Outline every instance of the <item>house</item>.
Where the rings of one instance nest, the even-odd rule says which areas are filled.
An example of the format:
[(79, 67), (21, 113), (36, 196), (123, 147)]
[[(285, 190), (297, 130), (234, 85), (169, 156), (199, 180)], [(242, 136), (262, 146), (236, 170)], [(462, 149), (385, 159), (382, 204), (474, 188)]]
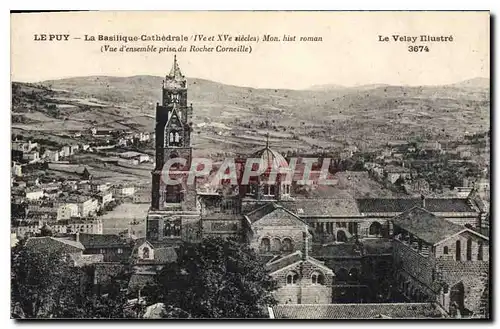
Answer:
[(62, 200), (61, 203), (68, 204), (73, 204), (77, 205), (78, 209), (78, 216), (82, 217), (86, 217), (97, 212), (99, 208), (99, 204), (97, 199), (87, 195), (71, 194)]
[(437, 141), (433, 141), (435, 142), (426, 142), (421, 145), (420, 149), (428, 151), (441, 151), (442, 149), (442, 144)]
[(83, 254), (88, 254), (103, 255), (103, 262), (120, 262), (128, 260), (132, 250), (132, 246), (124, 239), (117, 235), (109, 234), (98, 234), (80, 233), (76, 233), (73, 237), (76, 241), (81, 243), (85, 249)]
[(38, 187), (30, 187), (26, 189), (25, 194), (26, 199), (31, 200), (38, 200), (44, 197), (44, 190)]
[(38, 147), (38, 143), (34, 143), (30, 141), (27, 142), (23, 141), (13, 141), (12, 144), (12, 150), (20, 151), (24, 153), (25, 152), (30, 152), (36, 148)]
[(12, 248), (16, 246), (18, 244), (19, 240), (17, 237), (17, 234), (15, 232), (11, 232), (10, 239), (10, 247)]
[(39, 161), (40, 160), (39, 153), (38, 151), (28, 151), (30, 152), (23, 153), (23, 160), (29, 163), (35, 163)]
[(72, 218), (68, 220), (61, 220), (57, 222), (50, 223), (49, 225), (53, 232), (64, 234), (89, 233), (87, 234), (103, 234), (103, 225), (101, 219), (90, 218), (90, 219)]
[(56, 204), (57, 210), (57, 220), (68, 220), (72, 218), (80, 216), (79, 215), (79, 209), (77, 204), (71, 203), (61, 203), (57, 205)]
[(104, 191), (100, 191), (96, 196), (99, 201), (100, 205), (103, 206), (107, 204), (112, 201), (113, 201), (113, 194), (110, 190), (106, 190)]
[(108, 137), (112, 135), (114, 131), (112, 130), (114, 129), (98, 128), (94, 127), (90, 130), (92, 135), (96, 137)]
[(91, 191), (96, 192), (101, 192), (106, 191), (110, 189), (110, 184), (105, 182), (95, 181), (94, 180), (91, 184)]
[(124, 152), (120, 154), (120, 157), (124, 159), (131, 160), (136, 160), (137, 163), (149, 162), (150, 160), (150, 156), (146, 154), (141, 153), (137, 152), (129, 151), (128, 152)]
[(480, 315), (482, 311), (482, 305), (488, 297), (484, 293), (489, 288), (488, 284), (489, 274), (489, 238), (463, 226), (455, 224), (443, 219), (420, 207), (415, 207), (393, 218), (394, 231), (393, 248), (394, 265), (397, 270), (396, 276), (397, 284), (401, 292), (413, 302), (436, 302), (449, 314), (453, 317)]
[(64, 238), (48, 237), (30, 237), (26, 242), (25, 247), (40, 252), (49, 254), (54, 253), (60, 253), (64, 257), (71, 262), (73, 266), (81, 267), (82, 266), (99, 262), (102, 262), (102, 256), (95, 257), (94, 255), (84, 255), (83, 252), (85, 248), (80, 242)]
[(135, 192), (135, 187), (133, 186), (118, 186), (114, 188), (113, 193), (118, 197), (122, 197), (133, 196)]
[(59, 156), (60, 154), (58, 150), (54, 150), (47, 149), (44, 153), (42, 157), (42, 158), (52, 162), (58, 162), (59, 160)]
[(399, 179), (405, 179), (405, 180), (411, 177), (411, 172), (409, 168), (402, 167), (390, 165), (389, 165), (384, 168), (385, 175), (387, 180), (388, 181), (393, 184)]
[(146, 142), (150, 140), (150, 134), (147, 132), (141, 132), (134, 137), (137, 137), (139, 141), (140, 142)]
[(176, 262), (178, 256), (175, 244), (170, 243), (154, 242), (149, 241), (145, 238), (140, 238), (135, 241), (135, 245), (131, 254), (134, 271), (129, 284), (129, 291), (137, 291), (143, 288), (149, 283), (153, 283), (156, 273), (162, 269), (166, 265)]
[(13, 176), (17, 177), (21, 177), (22, 175), (22, 168), (21, 164), (18, 163), (14, 161), (12, 161), (11, 171)]

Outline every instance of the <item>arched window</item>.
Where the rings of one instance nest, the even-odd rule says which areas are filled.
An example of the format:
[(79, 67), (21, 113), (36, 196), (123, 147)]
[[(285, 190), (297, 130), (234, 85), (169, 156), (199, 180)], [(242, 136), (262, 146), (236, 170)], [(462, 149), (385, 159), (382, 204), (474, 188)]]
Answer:
[(339, 230), (338, 232), (337, 230), (337, 236), (336, 240), (339, 242), (347, 242), (348, 238), (347, 240), (347, 236), (346, 234), (343, 230)]
[(316, 271), (311, 274), (311, 282), (314, 286), (314, 284), (318, 284), (323, 285), (324, 283), (324, 277), (321, 273)]
[(291, 239), (289, 238), (284, 238), (282, 244), (282, 250), (288, 252), (293, 250), (293, 243)]
[(262, 238), (261, 240), (260, 247), (260, 251), (263, 252), (269, 252), (270, 250), (270, 239), (268, 238)]
[(455, 259), (457, 261), (461, 261), (461, 244), (460, 240), (457, 240), (456, 242)]
[(148, 247), (144, 247), (142, 253), (142, 258), (145, 259), (149, 259), (150, 257), (150, 249)]
[(174, 134), (175, 133), (171, 132), (169, 134), (169, 141), (170, 143), (174, 142)]
[(466, 257), (467, 261), (471, 261), (472, 259), (472, 239), (468, 238), (466, 244)]
[(167, 237), (177, 237), (181, 235), (181, 221), (179, 220), (169, 221), (171, 220), (165, 220), (164, 225), (164, 236)]
[(483, 244), (480, 240), (480, 242), (478, 242), (478, 254), (477, 259), (478, 261), (482, 261), (483, 259)]
[(272, 241), (271, 246), (271, 250), (274, 251), (280, 251), (281, 249), (281, 243), (280, 239), (276, 238), (275, 237)]
[(178, 132), (175, 132), (175, 142), (178, 143), (179, 143), (180, 139), (180, 136)]
[(291, 272), (287, 274), (286, 280), (286, 284), (289, 285), (293, 285), (297, 284), (298, 280), (298, 274), (295, 272)]
[(443, 254), (448, 255), (449, 251), (449, 250), (448, 246), (444, 246), (443, 249)]
[(377, 222), (374, 222), (370, 225), (369, 230), (369, 234), (372, 235), (376, 236), (380, 236), (382, 232), (382, 226), (381, 224)]
[(359, 279), (359, 272), (357, 268), (352, 268), (349, 272), (349, 281), (358, 281)]

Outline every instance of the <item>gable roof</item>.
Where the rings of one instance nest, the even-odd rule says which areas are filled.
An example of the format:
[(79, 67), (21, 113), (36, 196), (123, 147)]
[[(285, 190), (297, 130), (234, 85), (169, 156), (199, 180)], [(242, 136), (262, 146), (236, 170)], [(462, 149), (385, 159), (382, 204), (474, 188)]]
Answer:
[[(284, 207), (273, 202), (270, 202), (248, 213), (246, 216), (252, 225), (256, 222), (265, 218), (271, 220), (275, 217), (271, 216), (274, 212), (277, 216), (278, 213), (282, 214), (279, 217), (280, 220), (287, 219), (294, 221), (296, 221), (301, 224), (306, 224), (301, 218), (291, 211)], [(278, 219), (278, 217), (275, 218)]]
[(415, 207), (393, 218), (393, 223), (405, 230), (413, 234), (424, 241), (433, 245), (451, 236), (459, 233), (467, 229), (464, 227), (453, 223), (445, 219), (438, 217), (427, 210), (419, 207)]
[(277, 305), (272, 307), (274, 318), (279, 319), (361, 319), (394, 318), (406, 319), (417, 318), (439, 318), (446, 317), (431, 303), (387, 303), (373, 304), (369, 303), (363, 304), (295, 304)]
[(475, 212), (477, 211), (471, 204), (468, 199), (462, 198), (425, 198), (425, 208), (424, 205), (424, 201), (420, 198), (392, 198), (382, 199), (375, 198), (371, 199), (356, 199), (360, 212), (365, 213), (401, 212), (406, 211), (414, 207), (421, 207), (426, 209), (431, 212)]
[(306, 256), (305, 260), (303, 259), (303, 255), (301, 251), (296, 251), (296, 252), (286, 255), (277, 259), (273, 259), (265, 265), (271, 275), (272, 274), (281, 271), (285, 269), (294, 264), (298, 264), (304, 262), (312, 264), (313, 266), (321, 268), (325, 273), (329, 273), (333, 275), (333, 271), (328, 267), (324, 265), (324, 263), (310, 256)]
[(62, 238), (46, 237), (31, 237), (26, 241), (25, 247), (35, 249), (39, 251), (46, 252), (61, 252), (66, 254), (82, 252), (85, 248), (81, 243), (74, 241)]
[(154, 252), (154, 259), (152, 260), (138, 259), (138, 262), (143, 263), (149, 263), (162, 264), (176, 262), (178, 258), (178, 255), (175, 246), (178, 244), (174, 241), (162, 242), (153, 242), (149, 241), (145, 238), (140, 238), (135, 241), (135, 245), (132, 252), (133, 255), (137, 255), (138, 251), (138, 248), (145, 244), (152, 248)]

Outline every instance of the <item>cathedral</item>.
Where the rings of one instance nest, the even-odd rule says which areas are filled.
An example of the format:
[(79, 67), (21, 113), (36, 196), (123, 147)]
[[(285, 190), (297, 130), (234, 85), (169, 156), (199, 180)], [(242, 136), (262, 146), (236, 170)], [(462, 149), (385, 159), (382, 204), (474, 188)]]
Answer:
[[(360, 295), (370, 295), (375, 301), (385, 297), (370, 287), (370, 282), (378, 282), (389, 277), (400, 278), (402, 300), (424, 301), (442, 298), (445, 305), (441, 286), (437, 287), (434, 277), (423, 283), (416, 279), (411, 269), (412, 264), (400, 265), (408, 256), (402, 254), (412, 247), (428, 259), (432, 253), (441, 255), (434, 244), (462, 234), (467, 245), (484, 248), (488, 245), (488, 238), (464, 226), (479, 227), (485, 215), (471, 199), (427, 199), (423, 198), (391, 199), (310, 199), (293, 193), (293, 185), (279, 177), (270, 185), (265, 177), (272, 170), (287, 171), (288, 160), (268, 144), (254, 151), (251, 158), (260, 158), (269, 169), (245, 185), (241, 185), (227, 193), (203, 191), (187, 179), (191, 166), (193, 150), (191, 143), (193, 105), (188, 103), (187, 82), (174, 55), (173, 67), (163, 81), (161, 104), (157, 102), (155, 134), (156, 161), (152, 176), (152, 200), (146, 223), (146, 239), (140, 247), (139, 258), (154, 260), (153, 254), (159, 254), (167, 248), (174, 248), (182, 241), (197, 242), (209, 236), (235, 237), (252, 246), (265, 262), (270, 274), (277, 280), (279, 288), (275, 293), (279, 304), (328, 304), (334, 302), (360, 302)], [(447, 228), (438, 238), (427, 238), (425, 227), (414, 227), (401, 220), (407, 214), (416, 214), (432, 224), (434, 229)], [(162, 172), (166, 163), (173, 158), (183, 158), (186, 162), (170, 167), (168, 173)], [(397, 239), (397, 249), (393, 249), (395, 227), (398, 234), (403, 231), (408, 240)], [(384, 293), (387, 299), (397, 300), (391, 284)], [(165, 180), (176, 178), (179, 184), (165, 184)], [(431, 261), (429, 267), (439, 267), (442, 261)], [(419, 292), (406, 290), (409, 285)], [(401, 251), (401, 255), (393, 255), (394, 250)], [(394, 267), (395, 258), (399, 265)], [(442, 272), (439, 277), (447, 277)]]

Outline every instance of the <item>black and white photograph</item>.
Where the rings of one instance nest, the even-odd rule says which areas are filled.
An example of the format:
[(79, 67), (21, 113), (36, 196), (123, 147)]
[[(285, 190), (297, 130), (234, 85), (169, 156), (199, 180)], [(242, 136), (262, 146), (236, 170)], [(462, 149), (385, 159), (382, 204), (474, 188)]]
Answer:
[(486, 11), (106, 11), (70, 12), (11, 12), (10, 233), (10, 313), (12, 319), (177, 319), (442, 320), (491, 320), (490, 214), (491, 140), (490, 105), (490, 12)]

